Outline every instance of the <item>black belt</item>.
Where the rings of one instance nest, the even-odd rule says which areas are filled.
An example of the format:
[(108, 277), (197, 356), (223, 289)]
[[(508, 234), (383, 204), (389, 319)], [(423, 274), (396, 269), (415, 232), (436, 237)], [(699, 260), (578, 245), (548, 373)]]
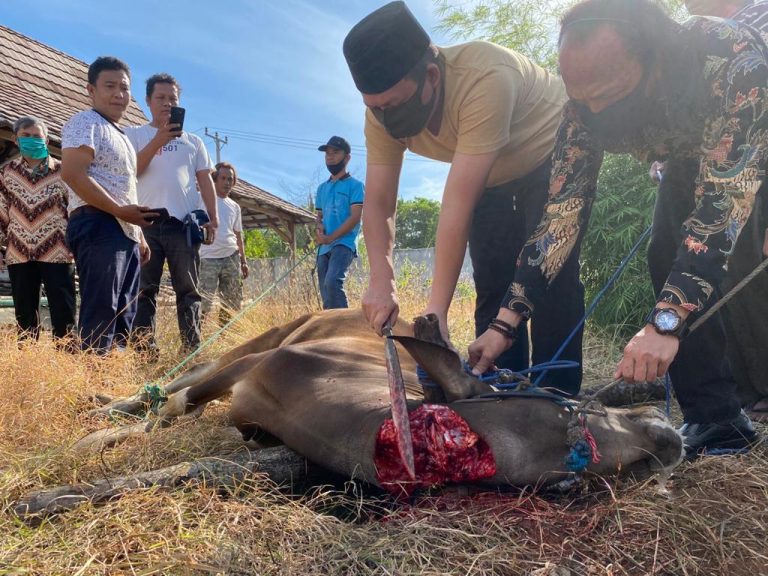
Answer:
[(70, 218), (75, 217), (86, 214), (100, 214), (111, 215), (107, 212), (97, 208), (90, 205), (84, 205), (74, 209), (70, 214)]

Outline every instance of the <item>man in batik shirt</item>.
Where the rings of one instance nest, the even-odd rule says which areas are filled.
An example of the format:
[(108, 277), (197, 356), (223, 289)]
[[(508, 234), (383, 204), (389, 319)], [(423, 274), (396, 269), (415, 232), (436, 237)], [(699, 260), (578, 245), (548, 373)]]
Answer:
[[(726, 356), (722, 320), (716, 315), (688, 336), (685, 329), (719, 299), (730, 256), (755, 204), (755, 198), (765, 178), (763, 167), (768, 151), (768, 62), (753, 29), (721, 20), (694, 18), (679, 26), (655, 3), (648, 0), (585, 0), (565, 15), (560, 36), (560, 66), (570, 99), (556, 141), (550, 185), (550, 200), (541, 223), (521, 252), (514, 280), (497, 317), (513, 326), (532, 315), (569, 254), (586, 229), (604, 151), (628, 152), (641, 159), (694, 158), (700, 163), (694, 189), (695, 209), (682, 224), (679, 241), (661, 246), (671, 264), (665, 271), (652, 270), (659, 299), (645, 326), (627, 345), (614, 375), (629, 382), (653, 380), (669, 371), (685, 421), (681, 430), (689, 457), (710, 450), (746, 448), (757, 438), (750, 421), (740, 408)], [(513, 330), (506, 336), (490, 330), (470, 345), (470, 360), (478, 371), (485, 370), (514, 337)]]
[[(724, 318), (728, 345), (727, 355), (735, 381), (740, 401), (752, 419), (768, 422), (768, 355), (764, 352), (768, 338), (768, 274), (760, 274), (729, 301)], [(675, 256), (659, 248), (671, 242), (677, 242), (682, 221), (695, 210), (695, 200), (692, 191), (699, 168), (699, 159), (693, 158), (664, 163), (654, 162), (651, 168), (651, 175), (664, 174), (659, 187), (654, 214), (652, 235), (648, 250), (648, 257), (651, 267), (659, 274), (654, 283), (663, 282)], [(760, 259), (760, 252), (768, 256), (768, 224), (765, 207), (766, 197), (758, 197), (755, 214), (747, 223), (728, 263), (728, 273), (723, 285), (723, 292), (727, 291), (748, 274)], [(688, 11), (693, 15), (723, 18), (749, 25), (763, 35), (764, 41), (768, 36), (768, 1), (752, 2), (745, 0), (685, 0)], [(763, 213), (762, 222), (756, 215)]]

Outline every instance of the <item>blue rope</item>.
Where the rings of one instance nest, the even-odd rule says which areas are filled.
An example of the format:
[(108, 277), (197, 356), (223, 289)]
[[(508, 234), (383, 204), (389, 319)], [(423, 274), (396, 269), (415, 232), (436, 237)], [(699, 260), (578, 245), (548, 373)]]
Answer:
[[(652, 225), (649, 225), (609, 279), (599, 293), (595, 297), (582, 318), (556, 352), (550, 362), (554, 362), (558, 360), (563, 352), (594, 311), (596, 307), (624, 270), (641, 246), (652, 230)], [(545, 369), (537, 378), (534, 382), (536, 386), (545, 378), (549, 370)]]

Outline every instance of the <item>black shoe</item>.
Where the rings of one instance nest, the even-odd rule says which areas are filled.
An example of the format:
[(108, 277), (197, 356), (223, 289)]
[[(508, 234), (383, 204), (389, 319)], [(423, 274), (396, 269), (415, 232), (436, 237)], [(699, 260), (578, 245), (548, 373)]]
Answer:
[(742, 410), (737, 416), (729, 420), (709, 423), (686, 423), (678, 430), (683, 437), (686, 458), (691, 459), (704, 454), (720, 454), (735, 453), (746, 451), (758, 441), (759, 437), (746, 413)]

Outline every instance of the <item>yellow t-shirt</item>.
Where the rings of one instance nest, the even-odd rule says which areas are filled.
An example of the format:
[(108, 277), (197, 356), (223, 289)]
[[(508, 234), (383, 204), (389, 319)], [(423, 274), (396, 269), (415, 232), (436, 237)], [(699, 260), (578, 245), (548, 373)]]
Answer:
[(567, 97), (562, 80), (520, 54), (488, 42), (476, 41), (438, 50), (445, 60), (445, 100), (443, 104), (443, 117), (439, 133), (436, 137), (426, 128), (414, 137), (397, 140), (391, 137), (370, 111), (366, 111), (365, 129), (368, 164), (401, 165), (406, 148), (424, 157), (451, 163), (454, 153), (479, 154), (501, 150), (488, 178), (487, 186), (491, 187), (517, 179), (529, 173), (551, 155), (556, 132)]

